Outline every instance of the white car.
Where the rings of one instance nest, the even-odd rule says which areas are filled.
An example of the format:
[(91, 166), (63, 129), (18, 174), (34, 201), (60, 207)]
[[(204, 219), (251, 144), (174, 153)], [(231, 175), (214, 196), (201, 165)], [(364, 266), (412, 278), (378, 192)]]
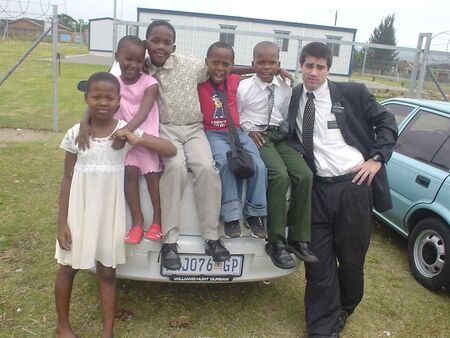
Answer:
[[(242, 237), (231, 239), (224, 238), (223, 229), (221, 225), (221, 238), (231, 254), (231, 259), (223, 263), (213, 263), (211, 256), (205, 255), (204, 240), (201, 235), (193, 191), (192, 175), (182, 197), (181, 222), (180, 228), (181, 232), (178, 242), (182, 266), (180, 270), (174, 271), (163, 268), (159, 255), (162, 242), (155, 242), (143, 239), (139, 245), (127, 245), (127, 264), (117, 266), (117, 277), (121, 278), (161, 282), (242, 282), (263, 281), (285, 276), (295, 272), (297, 268), (285, 270), (274, 266), (270, 258), (265, 252), (265, 240), (252, 237), (249, 230), (242, 226)], [(141, 178), (140, 187), (141, 204), (144, 214), (145, 224), (150, 224), (152, 219), (152, 207), (145, 181)], [(131, 219), (128, 211), (127, 231), (131, 225)]]
[[(161, 263), (160, 256), (161, 242), (155, 242), (144, 239), (137, 245), (127, 245), (127, 264), (117, 266), (117, 278), (162, 282), (243, 282), (264, 281), (289, 275), (298, 269), (281, 269), (275, 266), (265, 251), (265, 240), (252, 237), (249, 230), (241, 224), (242, 234), (241, 238), (228, 239), (224, 237), (223, 226), (221, 226), (221, 237), (225, 246), (231, 252), (231, 258), (228, 262), (218, 263), (213, 262), (211, 256), (205, 254), (204, 241), (201, 234), (193, 191), (192, 174), (182, 197), (180, 216), (182, 224), (180, 224), (179, 250), (182, 266), (180, 270), (166, 270)], [(145, 231), (152, 220), (152, 207), (145, 180), (141, 177), (140, 186), (141, 205), (144, 216)], [(120, 69), (116, 61), (110, 71), (115, 75), (120, 74)], [(88, 81), (81, 81), (78, 85), (78, 90), (86, 91)], [(131, 219), (129, 210), (127, 210), (127, 232), (131, 226)], [(245, 181), (244, 188), (243, 196), (245, 196)]]

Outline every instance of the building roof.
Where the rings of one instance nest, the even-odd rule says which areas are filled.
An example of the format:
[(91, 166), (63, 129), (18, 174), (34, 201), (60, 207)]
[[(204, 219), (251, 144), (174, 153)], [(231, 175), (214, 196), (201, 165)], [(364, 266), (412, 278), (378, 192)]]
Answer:
[(340, 27), (334, 26), (330, 26), (310, 24), (295, 22), (282, 21), (261, 19), (244, 17), (212, 14), (192, 12), (179, 11), (156, 9), (145, 8), (137, 7), (137, 20), (140, 21), (140, 13), (153, 13), (170, 15), (191, 16), (206, 18), (229, 20), (233, 20), (247, 22), (259, 23), (275, 25), (316, 29), (323, 29), (336, 31), (347, 32), (356, 34), (357, 29), (351, 28)]
[(13, 25), (16, 23), (24, 21), (28, 22), (32, 24), (40, 27), (44, 27), (44, 20), (40, 20), (29, 18), (20, 18), (15, 20), (9, 21), (9, 25)]
[[(45, 27), (45, 22), (44, 20), (40, 20), (29, 18), (20, 18), (16, 20), (10, 20), (8, 23), (8, 25), (13, 25), (13, 27), (15, 23), (18, 23), (24, 21), (31, 23), (31, 24), (43, 29), (44, 25)], [(73, 30), (72, 28), (67, 26), (60, 23), (58, 23), (58, 29), (60, 30), (64, 30), (68, 31), (73, 32)]]

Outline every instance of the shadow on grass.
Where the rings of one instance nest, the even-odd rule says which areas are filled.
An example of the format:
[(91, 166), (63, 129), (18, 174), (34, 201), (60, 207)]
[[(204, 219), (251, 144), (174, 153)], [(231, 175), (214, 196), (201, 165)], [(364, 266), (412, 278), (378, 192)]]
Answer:
[(150, 322), (157, 327), (161, 335), (180, 336), (212, 336), (216, 337), (229, 336), (265, 336), (293, 336), (293, 332), (303, 333), (304, 329), (303, 289), (298, 280), (298, 273), (296, 278), (288, 278), (272, 281), (269, 286), (261, 282), (249, 283), (221, 284), (173, 284), (120, 280), (118, 284), (118, 300), (119, 308), (129, 311), (133, 314), (133, 330), (138, 333)]
[(374, 234), (382, 237), (386, 239), (387, 240), (398, 249), (406, 252), (408, 246), (408, 242), (407, 239), (391, 228), (380, 220), (376, 218), (374, 218), (373, 228), (374, 230)]

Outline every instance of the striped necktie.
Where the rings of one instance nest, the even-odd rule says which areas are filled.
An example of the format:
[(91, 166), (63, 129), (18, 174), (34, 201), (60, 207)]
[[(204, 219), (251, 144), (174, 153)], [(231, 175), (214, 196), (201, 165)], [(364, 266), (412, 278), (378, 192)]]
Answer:
[(314, 97), (315, 99), (314, 93), (310, 92), (306, 92), (307, 100), (303, 114), (302, 127), (302, 141), (306, 154), (307, 161), (314, 174), (316, 170), (315, 168), (313, 147), (313, 139), (315, 116), (315, 112)]
[(266, 88), (267, 88), (269, 92), (268, 99), (268, 120), (266, 129), (268, 129), (269, 125), (270, 125), (270, 121), (274, 105), (274, 92), (275, 86), (272, 82), (272, 84), (267, 86)]

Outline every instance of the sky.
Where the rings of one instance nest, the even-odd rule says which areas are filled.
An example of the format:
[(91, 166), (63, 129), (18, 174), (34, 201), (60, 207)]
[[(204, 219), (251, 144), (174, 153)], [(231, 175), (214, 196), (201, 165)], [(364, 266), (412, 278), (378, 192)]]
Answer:
[[(337, 26), (357, 29), (356, 42), (368, 42), (371, 34), (385, 16), (395, 13), (395, 23), (397, 42), (397, 46), (406, 47), (416, 47), (419, 33), (433, 33), (431, 48), (450, 52), (450, 0), (407, 1), (401, 0), (377, 0), (373, 1), (355, 0), (325, 0), (317, 1), (291, 0), (278, 0), (274, 1), (260, 0), (163, 0), (158, 1), (122, 0), (117, 0), (117, 18), (132, 21), (137, 20), (137, 7), (184, 11), (226, 15), (333, 26), (335, 22), (335, 15), (337, 11)], [(112, 17), (114, 0), (0, 0), (0, 12), (6, 8), (33, 6), (46, 10), (49, 4), (58, 4), (58, 11), (69, 15), (76, 19), (89, 19), (103, 17)]]

